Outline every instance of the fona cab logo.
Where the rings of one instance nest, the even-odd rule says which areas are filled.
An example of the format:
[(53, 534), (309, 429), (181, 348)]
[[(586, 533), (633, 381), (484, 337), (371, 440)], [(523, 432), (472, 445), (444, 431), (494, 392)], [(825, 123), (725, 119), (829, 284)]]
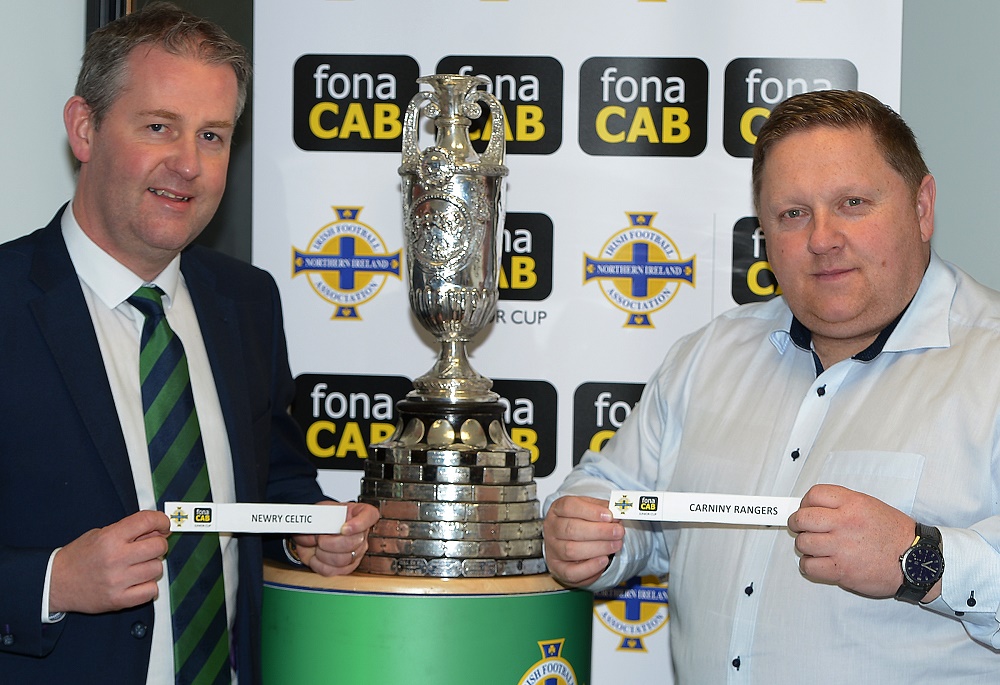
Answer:
[(400, 279), (401, 251), (389, 254), (382, 238), (373, 228), (357, 220), (363, 207), (333, 207), (337, 220), (322, 227), (310, 240), (308, 250), (302, 251), (293, 247), (292, 278), (302, 273), (307, 273), (311, 287), (318, 295), (336, 306), (332, 319), (361, 320), (358, 307), (376, 296), (390, 275)]
[(577, 681), (574, 670), (569, 662), (562, 657), (562, 649), (566, 638), (559, 639), (538, 641), (543, 658), (534, 664), (518, 681), (518, 685), (576, 685)]
[(644, 640), (664, 627), (669, 622), (668, 596), (667, 586), (654, 576), (635, 577), (621, 585), (595, 593), (595, 614), (604, 626), (620, 637), (619, 651), (640, 652), (647, 651)]
[(683, 283), (695, 287), (695, 257), (683, 261), (676, 245), (668, 236), (651, 225), (656, 213), (627, 213), (630, 225), (617, 233), (602, 247), (599, 258), (584, 254), (584, 284), (594, 280), (598, 281), (605, 296), (611, 304), (627, 313), (626, 327), (653, 327), (651, 315), (671, 302)]

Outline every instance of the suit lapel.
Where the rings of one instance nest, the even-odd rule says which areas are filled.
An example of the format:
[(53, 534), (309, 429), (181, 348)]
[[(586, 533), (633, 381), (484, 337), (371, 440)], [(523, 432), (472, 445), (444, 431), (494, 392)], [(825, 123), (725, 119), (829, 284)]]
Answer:
[(39, 249), (35, 250), (30, 277), (43, 294), (31, 302), (33, 314), (82, 420), (127, 512), (138, 511), (138, 505), (131, 468), (120, 424), (93, 324), (80, 284), (61, 235), (61, 211), (40, 234)]
[(216, 385), (217, 392), (224, 419), (233, 460), (233, 472), (237, 501), (256, 501), (257, 485), (253, 482), (256, 472), (253, 462), (254, 446), (252, 440), (251, 412), (248, 400), (248, 387), (245, 380), (246, 366), (243, 359), (237, 307), (233, 299), (217, 291), (214, 275), (189, 251), (183, 254), (181, 266), (196, 313)]

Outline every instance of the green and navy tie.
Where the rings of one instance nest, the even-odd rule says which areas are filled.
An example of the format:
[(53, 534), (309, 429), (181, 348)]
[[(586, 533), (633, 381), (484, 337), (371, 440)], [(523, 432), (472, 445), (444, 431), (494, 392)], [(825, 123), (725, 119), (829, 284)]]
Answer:
[[(142, 286), (127, 301), (145, 316), (140, 345), (140, 375), (145, 427), (157, 506), (162, 511), (164, 501), (211, 501), (212, 497), (200, 429), (183, 345), (166, 321), (159, 288)], [(230, 682), (230, 657), (222, 561), (218, 535), (214, 533), (171, 535), (166, 559), (170, 582), (170, 597), (174, 642), (175, 681), (177, 685), (205, 685)]]

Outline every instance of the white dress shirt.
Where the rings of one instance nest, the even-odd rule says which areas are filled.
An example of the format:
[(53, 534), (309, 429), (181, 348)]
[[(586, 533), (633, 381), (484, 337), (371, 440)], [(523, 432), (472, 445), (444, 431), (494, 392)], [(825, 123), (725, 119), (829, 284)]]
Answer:
[[(211, 368), (193, 305), (180, 268), (180, 256), (176, 257), (152, 282), (145, 282), (95, 244), (81, 229), (74, 217), (71, 203), (62, 216), (63, 235), (95, 327), (128, 453), (140, 510), (156, 510), (156, 505), (144, 425), (139, 372), (140, 335), (146, 317), (126, 301), (142, 285), (156, 285), (164, 292), (163, 303), (168, 323), (184, 345), (205, 451), (213, 499), (218, 502), (235, 502), (235, 490), (229, 441)], [(164, 574), (160, 581), (158, 598), (154, 602), (154, 624), (147, 685), (173, 685), (173, 642), (170, 612), (168, 571), (164, 564)], [(220, 534), (229, 625), (233, 627), (238, 577), (238, 543), (230, 534)], [(45, 595), (43, 613), (49, 603)]]
[(804, 683), (948, 683), (995, 682), (1000, 672), (998, 607), (1000, 598), (1000, 296), (934, 255), (912, 303), (875, 358), (843, 360), (817, 375), (812, 353), (793, 344), (790, 331), (793, 318), (783, 299), (735, 308), (675, 345), (646, 387), (640, 404), (600, 454), (589, 452), (545, 506), (566, 493), (606, 497), (610, 488), (802, 497), (813, 483), (832, 483), (870, 494), (924, 523), (941, 527), (945, 560), (942, 597), (922, 607), (892, 599), (871, 599), (801, 576), (792, 534), (786, 529), (629, 522), (623, 548), (594, 588), (612, 586), (637, 574), (669, 574), (671, 652), (679, 685), (715, 683), (785, 685)]

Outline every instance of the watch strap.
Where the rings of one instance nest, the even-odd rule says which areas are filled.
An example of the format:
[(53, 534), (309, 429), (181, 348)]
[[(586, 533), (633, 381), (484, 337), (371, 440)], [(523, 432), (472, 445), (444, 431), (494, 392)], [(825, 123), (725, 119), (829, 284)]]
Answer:
[(932, 545), (940, 549), (942, 544), (942, 537), (939, 529), (933, 526), (922, 524), (918, 522), (915, 527), (915, 536), (920, 539), (915, 544), (928, 545)]

